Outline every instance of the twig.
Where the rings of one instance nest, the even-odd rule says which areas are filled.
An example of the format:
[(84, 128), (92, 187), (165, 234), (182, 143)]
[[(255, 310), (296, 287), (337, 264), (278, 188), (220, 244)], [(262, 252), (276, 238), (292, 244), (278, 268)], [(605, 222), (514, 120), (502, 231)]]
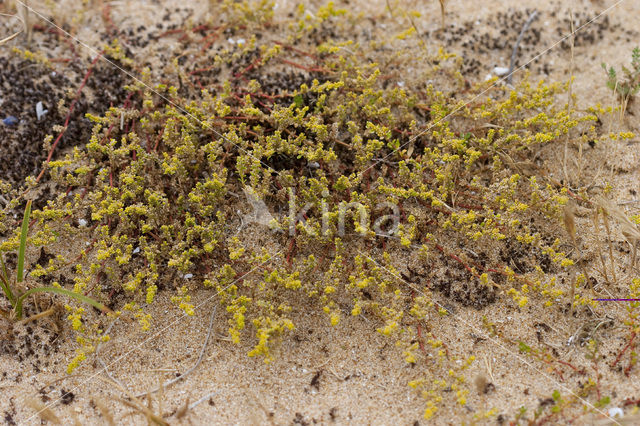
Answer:
[(100, 376), (96, 376), (97, 378), (115, 386), (128, 396), (132, 401), (122, 398), (116, 398), (117, 400), (130, 407), (133, 408), (142, 414), (146, 416), (149, 421), (159, 425), (164, 425), (168, 426), (168, 423), (160, 416), (152, 412), (149, 408), (145, 407), (143, 403), (140, 399), (129, 392), (126, 388), (122, 387), (120, 383), (111, 381)]
[(207, 400), (218, 393), (218, 391), (214, 391), (204, 396), (190, 405), (188, 406), (188, 410), (186, 411), (190, 411), (198, 405)]
[(209, 328), (198, 358), (194, 365), (179, 376), (173, 379), (168, 381), (154, 389), (154, 390), (143, 393), (136, 396), (138, 398), (142, 398), (148, 395), (150, 395), (158, 391), (163, 390), (168, 387), (177, 382), (182, 380), (199, 366), (204, 356), (208, 343), (210, 339), (213, 327), (213, 324), (217, 308), (215, 306), (210, 316)]
[[(124, 385), (111, 375), (110, 371), (109, 371), (108, 367), (100, 357), (100, 351), (102, 342), (99, 342), (96, 347), (96, 351), (95, 352), (97, 361), (102, 367), (104, 371), (108, 378), (117, 384), (123, 389), (127, 389)], [(108, 335), (115, 324), (119, 318), (116, 318), (108, 327), (105, 331), (103, 335)]]
[(615, 360), (611, 365), (612, 368), (616, 366), (621, 359), (624, 354), (633, 344), (633, 342), (636, 336), (636, 332), (632, 332), (630, 338), (628, 342), (622, 350), (617, 356)]
[(511, 57), (509, 70), (506, 82), (509, 86), (512, 82), (512, 78), (515, 65), (515, 62), (517, 55), (518, 48), (526, 31), (529, 27), (537, 15), (537, 11), (533, 11), (525, 23), (514, 46)]
[[(572, 91), (573, 76), (574, 64), (574, 44), (575, 40), (574, 29), (574, 24), (573, 15), (570, 10), (571, 30), (571, 41), (570, 45), (571, 49), (570, 70), (569, 82), (568, 87), (568, 92), (567, 113), (569, 117), (571, 117)], [(567, 167), (568, 154), (569, 136), (569, 132), (567, 132), (565, 137), (563, 161), (563, 171), (567, 185), (571, 184), (568, 174)], [(580, 149), (580, 154), (582, 153)], [(579, 181), (576, 183), (579, 184)]]

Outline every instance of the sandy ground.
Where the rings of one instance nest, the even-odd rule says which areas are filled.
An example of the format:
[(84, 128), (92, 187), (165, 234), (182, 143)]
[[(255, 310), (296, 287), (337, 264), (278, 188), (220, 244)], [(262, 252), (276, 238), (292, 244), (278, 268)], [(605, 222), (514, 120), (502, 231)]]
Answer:
[[(154, 412), (163, 413), (171, 423), (204, 424), (423, 424), (424, 400), (406, 385), (415, 373), (397, 354), (397, 350), (375, 331), (376, 325), (363, 318), (346, 317), (340, 330), (319, 325), (324, 319), (317, 313), (298, 312), (299, 324), (292, 337), (284, 340), (274, 363), (246, 357), (250, 342), (236, 346), (226, 340), (225, 323), (218, 314), (214, 321), (213, 334), (199, 367), (184, 379), (149, 400)], [(521, 405), (533, 409), (554, 390), (568, 386), (542, 364), (523, 357), (506, 339), (537, 339), (558, 352), (560, 359), (574, 362), (584, 356), (580, 347), (566, 345), (582, 322), (563, 314), (545, 314), (545, 326), (535, 325), (529, 320), (540, 316), (534, 306), (515, 313), (497, 303), (481, 311), (456, 306), (447, 326), (434, 332), (446, 341), (450, 351), (463, 354), (473, 348), (478, 375), (490, 376), (496, 391), (469, 395), (468, 404), (474, 411), (495, 408), (509, 422)], [(15, 354), (0, 355), (0, 414), (6, 423), (41, 424), (31, 401), (57, 402), (50, 408), (64, 423), (105, 424), (106, 418), (99, 406), (104, 406), (117, 423), (146, 423), (145, 418), (116, 399), (126, 396), (119, 388), (105, 382), (97, 357), (92, 357), (71, 376), (64, 374), (65, 365), (73, 355), (72, 335), (67, 329), (52, 342), (48, 333), (37, 329), (16, 331), (21, 336), (32, 335), (36, 354), (21, 346)], [(189, 369), (197, 360), (207, 332), (210, 313), (214, 306), (209, 293), (194, 294), (194, 300), (207, 300), (193, 318), (184, 316), (168, 300), (168, 296), (160, 296), (151, 309), (159, 331), (143, 334), (133, 324), (119, 321), (111, 331), (112, 340), (102, 348), (101, 357), (109, 366), (110, 374), (133, 394), (145, 392)], [(462, 28), (463, 22), (474, 22), (473, 34), (500, 33), (498, 12), (538, 10), (541, 40), (521, 52), (520, 64), (542, 52), (532, 69), (533, 77), (565, 81), (571, 69), (571, 52), (553, 44), (560, 38), (555, 30), (571, 9), (575, 13), (602, 11), (614, 5), (615, 1), (508, 1), (485, 3), (462, 0), (447, 1), (447, 23)], [(638, 33), (633, 30), (640, 12), (640, 2), (626, 0), (606, 12), (610, 25), (599, 39), (576, 46), (573, 59), (574, 91), (579, 106), (600, 102), (611, 104), (611, 92), (605, 87), (601, 61), (617, 66), (628, 61), (631, 48), (639, 43)], [(640, 156), (637, 143), (618, 146), (613, 152), (591, 153), (587, 160), (590, 167), (605, 163), (600, 181), (611, 179), (617, 201), (634, 200), (631, 190), (640, 190)], [(116, 2), (111, 2), (115, 24), (120, 28), (157, 22), (164, 12), (153, 1)], [(423, 13), (416, 25), (423, 31), (435, 31), (441, 25), (438, 1), (389, 1), (393, 5)], [(482, 54), (462, 49), (462, 40), (450, 44), (463, 55), (473, 55), (479, 63), (477, 73), (481, 80), (497, 66), (508, 66), (510, 50), (488, 50)], [(624, 312), (621, 306), (607, 305), (598, 312), (598, 317), (611, 316), (614, 325), (601, 331), (605, 342), (603, 352), (610, 361), (623, 345), (622, 333), (610, 338)], [(606, 381), (614, 406), (626, 398), (639, 398), (640, 386), (635, 368), (628, 379), (616, 374)], [(404, 24), (386, 12), (386, 1), (352, 2), (352, 8), (362, 7), (363, 14), (377, 15), (386, 27), (376, 27), (381, 33)], [(441, 409), (436, 423), (449, 424), (472, 422), (471, 411), (450, 406)], [(90, 27), (98, 24), (98, 17), (88, 19), (77, 36), (90, 47), (98, 44)], [(487, 334), (481, 327), (483, 315), (496, 324), (505, 339), (477, 339)], [(631, 130), (640, 131), (637, 104), (625, 123)], [(208, 3), (190, 2), (196, 16), (206, 16)], [(284, 15), (294, 2), (279, 1), (276, 13)], [(178, 419), (181, 407), (196, 402), (200, 403)], [(637, 212), (638, 204), (628, 206), (629, 212)], [(548, 63), (549, 76), (539, 69)], [(56, 349), (48, 353), (44, 352), (45, 345)], [(59, 398), (70, 391), (74, 397)], [(59, 14), (67, 2), (58, 4)], [(589, 422), (588, 416), (576, 422)], [(597, 24), (583, 28), (588, 32)], [(496, 416), (486, 422), (496, 423)], [(311, 2), (310, 10), (319, 2)]]

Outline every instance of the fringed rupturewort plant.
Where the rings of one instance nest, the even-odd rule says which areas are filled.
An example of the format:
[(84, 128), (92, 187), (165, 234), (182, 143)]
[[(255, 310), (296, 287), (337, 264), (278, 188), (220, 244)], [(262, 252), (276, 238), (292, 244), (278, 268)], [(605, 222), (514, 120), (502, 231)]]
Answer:
[[(73, 268), (73, 290), (38, 286), (17, 296), (5, 273), (2, 287), (18, 317), (25, 297), (38, 291), (51, 291), (105, 309), (88, 296), (103, 301), (119, 314), (131, 314), (146, 331), (155, 325), (146, 308), (160, 291), (171, 292), (171, 299), (187, 316), (195, 313), (194, 289), (210, 289), (224, 308), (229, 339), (235, 344), (246, 344), (247, 355), (272, 360), (303, 312), (315, 311), (325, 316), (327, 326), (340, 327), (344, 317), (367, 316), (378, 333), (391, 339), (406, 362), (418, 367), (410, 385), (428, 400), (424, 417), (431, 418), (443, 405), (471, 407), (467, 370), (473, 367), (475, 355), (450, 347), (437, 330), (454, 322), (451, 303), (482, 310), (500, 301), (506, 311), (521, 312), (531, 308), (560, 315), (594, 303), (581, 260), (575, 221), (566, 206), (570, 200), (583, 209), (593, 208), (587, 189), (575, 191), (553, 177), (540, 159), (554, 161), (554, 147), (566, 140), (598, 141), (598, 111), (579, 112), (557, 101), (569, 86), (524, 80), (511, 89), (493, 80), (472, 85), (461, 73), (461, 60), (450, 53), (417, 48), (411, 28), (390, 39), (374, 40), (346, 36), (357, 16), (330, 3), (310, 14), (301, 3), (279, 41), (255, 35), (268, 33), (272, 12), (265, 1), (252, 10), (247, 2), (225, 2), (225, 21), (163, 32), (156, 38), (179, 37), (182, 53), (161, 70), (139, 69), (116, 40), (103, 50), (108, 57), (142, 77), (127, 87), (127, 101), (86, 117), (95, 124), (86, 145), (46, 164), (45, 172), (63, 191), (34, 215), (44, 243), (55, 232), (58, 240), (85, 236), (87, 244), (75, 258), (36, 269), (32, 275), (42, 279), (55, 278), (63, 268)], [(488, 337), (543, 364), (563, 379), (563, 369), (573, 368), (548, 351), (512, 340), (487, 318)], [(80, 307), (66, 307), (82, 346), (70, 371), (105, 337), (94, 318)], [(575, 401), (557, 395), (553, 396), (556, 420)], [(23, 265), (29, 214), (28, 205), (21, 236), (18, 264)], [(222, 30), (233, 41), (215, 43)], [(402, 70), (419, 63), (425, 67), (408, 74)], [(479, 419), (496, 414), (490, 410), (476, 414)], [(627, 132), (613, 137), (631, 138)]]

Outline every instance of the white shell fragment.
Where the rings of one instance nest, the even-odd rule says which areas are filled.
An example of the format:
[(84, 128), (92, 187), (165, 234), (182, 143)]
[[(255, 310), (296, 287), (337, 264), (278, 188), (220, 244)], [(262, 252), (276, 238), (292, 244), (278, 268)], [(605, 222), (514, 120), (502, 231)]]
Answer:
[(40, 100), (36, 105), (36, 109), (37, 119), (39, 120), (48, 113), (48, 109), (44, 109), (43, 103)]
[(508, 74), (509, 72), (509, 68), (505, 67), (496, 67), (493, 69), (493, 73), (498, 76), (504, 76)]
[(78, 222), (79, 227), (86, 227), (87, 225), (87, 220), (85, 219), (79, 219)]
[(192, 273), (188, 273), (184, 275), (184, 279), (189, 279), (193, 278), (193, 274)]
[(616, 416), (621, 417), (625, 416), (624, 415), (624, 413), (622, 409), (618, 407), (611, 407), (610, 409), (609, 407), (608, 413), (610, 417), (615, 418)]

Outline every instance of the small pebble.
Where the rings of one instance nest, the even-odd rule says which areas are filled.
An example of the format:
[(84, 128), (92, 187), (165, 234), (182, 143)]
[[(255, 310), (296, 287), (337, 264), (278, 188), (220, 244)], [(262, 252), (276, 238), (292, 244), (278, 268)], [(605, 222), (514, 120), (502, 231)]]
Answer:
[(136, 254), (140, 252), (141, 251), (140, 247), (136, 247), (132, 252), (132, 254)]
[(79, 219), (78, 221), (78, 225), (81, 227), (86, 227), (87, 225), (87, 220), (83, 219)]
[(188, 273), (184, 275), (184, 279), (189, 279), (193, 278), (193, 274), (192, 273)]
[(14, 116), (7, 116), (6, 118), (2, 120), (4, 124), (8, 126), (12, 126), (17, 124), (19, 123), (19, 119)]

